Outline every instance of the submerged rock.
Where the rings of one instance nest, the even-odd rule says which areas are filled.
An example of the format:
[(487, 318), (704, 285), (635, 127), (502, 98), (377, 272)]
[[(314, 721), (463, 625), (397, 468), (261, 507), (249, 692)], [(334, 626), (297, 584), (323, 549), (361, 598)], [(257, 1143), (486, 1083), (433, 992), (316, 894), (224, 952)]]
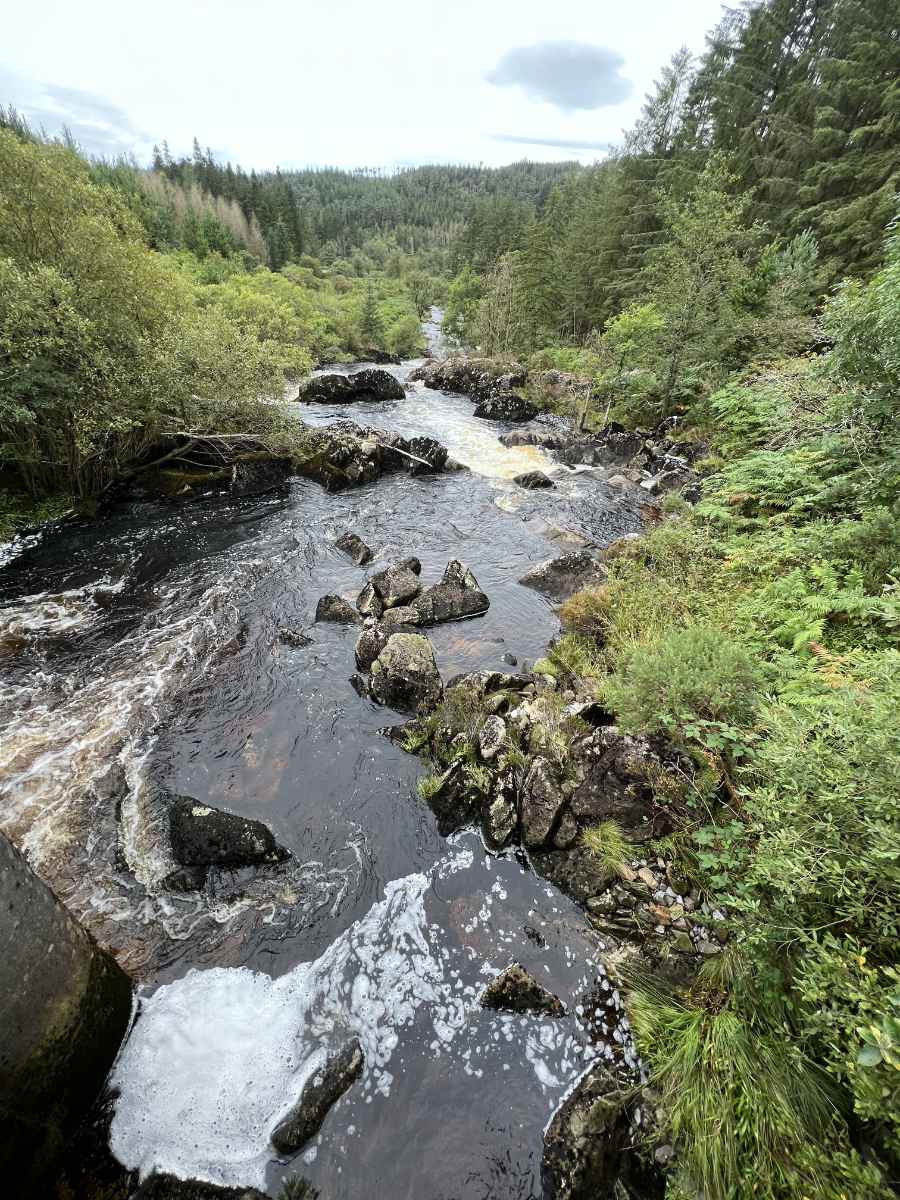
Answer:
[(277, 844), (271, 831), (262, 822), (224, 812), (186, 796), (174, 796), (171, 801), (169, 812), (169, 825), (172, 853), (176, 862), (185, 867), (226, 867), (231, 868), (281, 862), (290, 855)]
[(566, 1010), (561, 1001), (544, 987), (518, 963), (513, 963), (503, 970), (487, 987), (481, 994), (480, 1003), (482, 1007), (502, 1011), (541, 1014), (556, 1017), (564, 1016)]
[(315, 617), (315, 622), (328, 622), (344, 624), (356, 624), (361, 620), (360, 616), (350, 603), (340, 596), (329, 594), (318, 600)]
[(519, 580), (520, 584), (541, 592), (556, 602), (561, 602), (583, 588), (600, 586), (606, 579), (606, 569), (588, 553), (583, 551), (568, 554), (535, 565)]
[(370, 692), (375, 700), (401, 712), (417, 713), (426, 712), (438, 704), (442, 694), (442, 683), (430, 642), (422, 634), (398, 632), (393, 633), (371, 667)]
[(349, 374), (325, 374), (313, 378), (301, 387), (297, 400), (306, 403), (345, 404), (365, 400), (403, 399), (405, 395), (404, 387), (390, 372), (376, 368), (368, 368)]
[(373, 553), (370, 547), (355, 533), (347, 531), (338, 538), (335, 544), (337, 548), (341, 550), (349, 556), (356, 566), (361, 566), (372, 560)]
[(281, 642), (295, 648), (302, 648), (312, 644), (313, 639), (301, 631), (284, 627), (279, 630), (278, 638)]
[(419, 615), (420, 623), (426, 625), (481, 615), (489, 608), (490, 602), (487, 596), (481, 589), (473, 573), (460, 560), (451, 560), (448, 564), (441, 582), (426, 589), (412, 602), (412, 606)]
[(626, 1099), (601, 1066), (588, 1072), (556, 1112), (545, 1133), (541, 1173), (544, 1200), (611, 1200), (624, 1163), (623, 1156), (630, 1141)]
[(225, 1187), (198, 1180), (184, 1180), (172, 1175), (164, 1174), (152, 1174), (131, 1195), (131, 1200), (266, 1200), (264, 1194), (253, 1188), (235, 1188)]
[(539, 471), (531, 471), (515, 476), (512, 481), (520, 486), (529, 490), (550, 489), (555, 487), (554, 481), (544, 473)]
[(272, 1145), (279, 1154), (292, 1155), (299, 1151), (320, 1129), (329, 1110), (361, 1074), (366, 1063), (359, 1039), (354, 1037), (338, 1051), (330, 1055), (305, 1084), (302, 1093), (293, 1108), (278, 1124), (271, 1135)]

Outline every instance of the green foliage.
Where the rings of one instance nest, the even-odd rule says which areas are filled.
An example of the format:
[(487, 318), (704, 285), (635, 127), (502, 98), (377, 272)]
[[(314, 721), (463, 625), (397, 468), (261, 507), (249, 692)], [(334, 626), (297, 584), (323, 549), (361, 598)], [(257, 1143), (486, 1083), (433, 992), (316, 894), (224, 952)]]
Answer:
[(580, 590), (562, 603), (559, 610), (560, 620), (564, 629), (582, 637), (602, 641), (604, 628), (609, 619), (609, 591), (605, 586)]
[(743, 752), (748, 734), (739, 734), (736, 727), (750, 725), (760, 702), (761, 673), (743, 647), (714, 627), (691, 626), (683, 630), (673, 630), (653, 644), (634, 649), (605, 684), (604, 695), (626, 728), (641, 733), (664, 733), (682, 742), (696, 740), (709, 748), (728, 749), (734, 754)]
[(549, 675), (567, 684), (572, 681), (584, 678), (598, 677), (602, 673), (603, 669), (595, 644), (589, 639), (574, 633), (568, 633), (560, 637), (548, 651), (546, 656), (535, 664), (534, 669), (535, 673)]
[(632, 857), (631, 847), (625, 838), (621, 826), (614, 820), (608, 820), (584, 830), (581, 840), (583, 846), (591, 852), (608, 869), (615, 872)]

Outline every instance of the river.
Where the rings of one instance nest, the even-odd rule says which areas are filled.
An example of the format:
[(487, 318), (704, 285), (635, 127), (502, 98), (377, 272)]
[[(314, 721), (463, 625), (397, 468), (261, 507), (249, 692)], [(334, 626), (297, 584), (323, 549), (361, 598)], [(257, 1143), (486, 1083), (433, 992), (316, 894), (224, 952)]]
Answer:
[[(388, 431), (436, 436), (469, 471), (437, 476), (391, 476), (337, 496), (298, 478), (282, 492), (244, 500), (217, 495), (178, 504), (123, 502), (100, 521), (73, 522), (10, 549), (0, 576), (0, 827), (140, 985), (140, 1015), (111, 1080), (119, 1093), (111, 1130), (112, 1150), (126, 1166), (278, 1191), (282, 1181), (300, 1173), (321, 1189), (322, 1200), (475, 1200), (540, 1197), (541, 1132), (561, 1098), (596, 1055), (630, 1050), (626, 1024), (599, 1036), (579, 1000), (595, 982), (610, 992), (596, 939), (576, 906), (533, 872), (522, 853), (489, 854), (473, 830), (445, 840), (414, 786), (423, 766), (378, 732), (398, 719), (353, 690), (355, 631), (313, 621), (316, 600), (330, 591), (354, 598), (366, 577), (333, 544), (349, 528), (377, 550), (371, 569), (413, 554), (421, 559), (423, 583), (435, 582), (451, 557), (467, 563), (492, 602), (485, 617), (428, 631), (444, 678), (465, 670), (503, 668), (504, 654), (533, 662), (559, 628), (554, 610), (539, 594), (516, 583), (529, 565), (580, 545), (601, 545), (641, 524), (635, 511), (592, 470), (568, 471), (531, 446), (506, 450), (497, 439), (509, 426), (474, 419), (472, 401), (411, 385), (404, 400), (302, 410), (305, 421), (353, 420)], [(167, 798), (174, 792), (266, 822), (292, 857), (283, 865), (211, 875), (205, 892), (180, 894), (161, 886), (172, 867), (166, 832)], [(305, 1154), (286, 1164), (268, 1146), (269, 1133), (325, 1050), (355, 1032), (367, 1053), (365, 1075), (340, 1101)], [(483, 984), (513, 959), (521, 962), (565, 1001), (569, 1015), (560, 1020), (489, 1013), (476, 1003)], [(538, 467), (555, 476), (554, 490), (524, 492), (511, 476)], [(283, 628), (308, 632), (311, 644), (292, 647), (278, 636)], [(416, 362), (390, 369), (404, 382)], [(425, 332), (439, 338), (438, 313)]]

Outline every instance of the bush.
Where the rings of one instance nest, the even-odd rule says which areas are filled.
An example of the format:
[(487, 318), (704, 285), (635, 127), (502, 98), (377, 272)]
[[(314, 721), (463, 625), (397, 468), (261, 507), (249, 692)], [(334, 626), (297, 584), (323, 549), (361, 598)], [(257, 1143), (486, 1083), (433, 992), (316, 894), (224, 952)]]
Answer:
[(609, 589), (604, 586), (597, 588), (585, 589), (574, 594), (561, 605), (559, 612), (560, 620), (564, 629), (578, 635), (598, 641), (602, 641), (604, 628), (609, 618)]
[(639, 733), (662, 733), (684, 742), (694, 738), (708, 744), (717, 733), (752, 722), (760, 698), (761, 674), (743, 647), (715, 628), (696, 626), (670, 632), (655, 643), (632, 651), (605, 687), (605, 697), (624, 727)]

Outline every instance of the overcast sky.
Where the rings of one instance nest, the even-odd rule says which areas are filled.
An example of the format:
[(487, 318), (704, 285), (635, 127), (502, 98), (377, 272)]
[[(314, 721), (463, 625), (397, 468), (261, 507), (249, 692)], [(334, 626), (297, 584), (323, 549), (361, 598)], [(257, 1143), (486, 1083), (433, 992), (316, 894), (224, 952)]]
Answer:
[(146, 161), (153, 143), (167, 139), (174, 153), (188, 151), (194, 134), (222, 158), (257, 168), (314, 164), (384, 166), (428, 162), (506, 163), (521, 158), (594, 160), (630, 126), (661, 67), (682, 43), (699, 52), (721, 9), (718, 0), (280, 0), (33, 0), (6, 7), (0, 58), (0, 102), (14, 104), (50, 133), (67, 124), (87, 151), (105, 154), (131, 152)]

